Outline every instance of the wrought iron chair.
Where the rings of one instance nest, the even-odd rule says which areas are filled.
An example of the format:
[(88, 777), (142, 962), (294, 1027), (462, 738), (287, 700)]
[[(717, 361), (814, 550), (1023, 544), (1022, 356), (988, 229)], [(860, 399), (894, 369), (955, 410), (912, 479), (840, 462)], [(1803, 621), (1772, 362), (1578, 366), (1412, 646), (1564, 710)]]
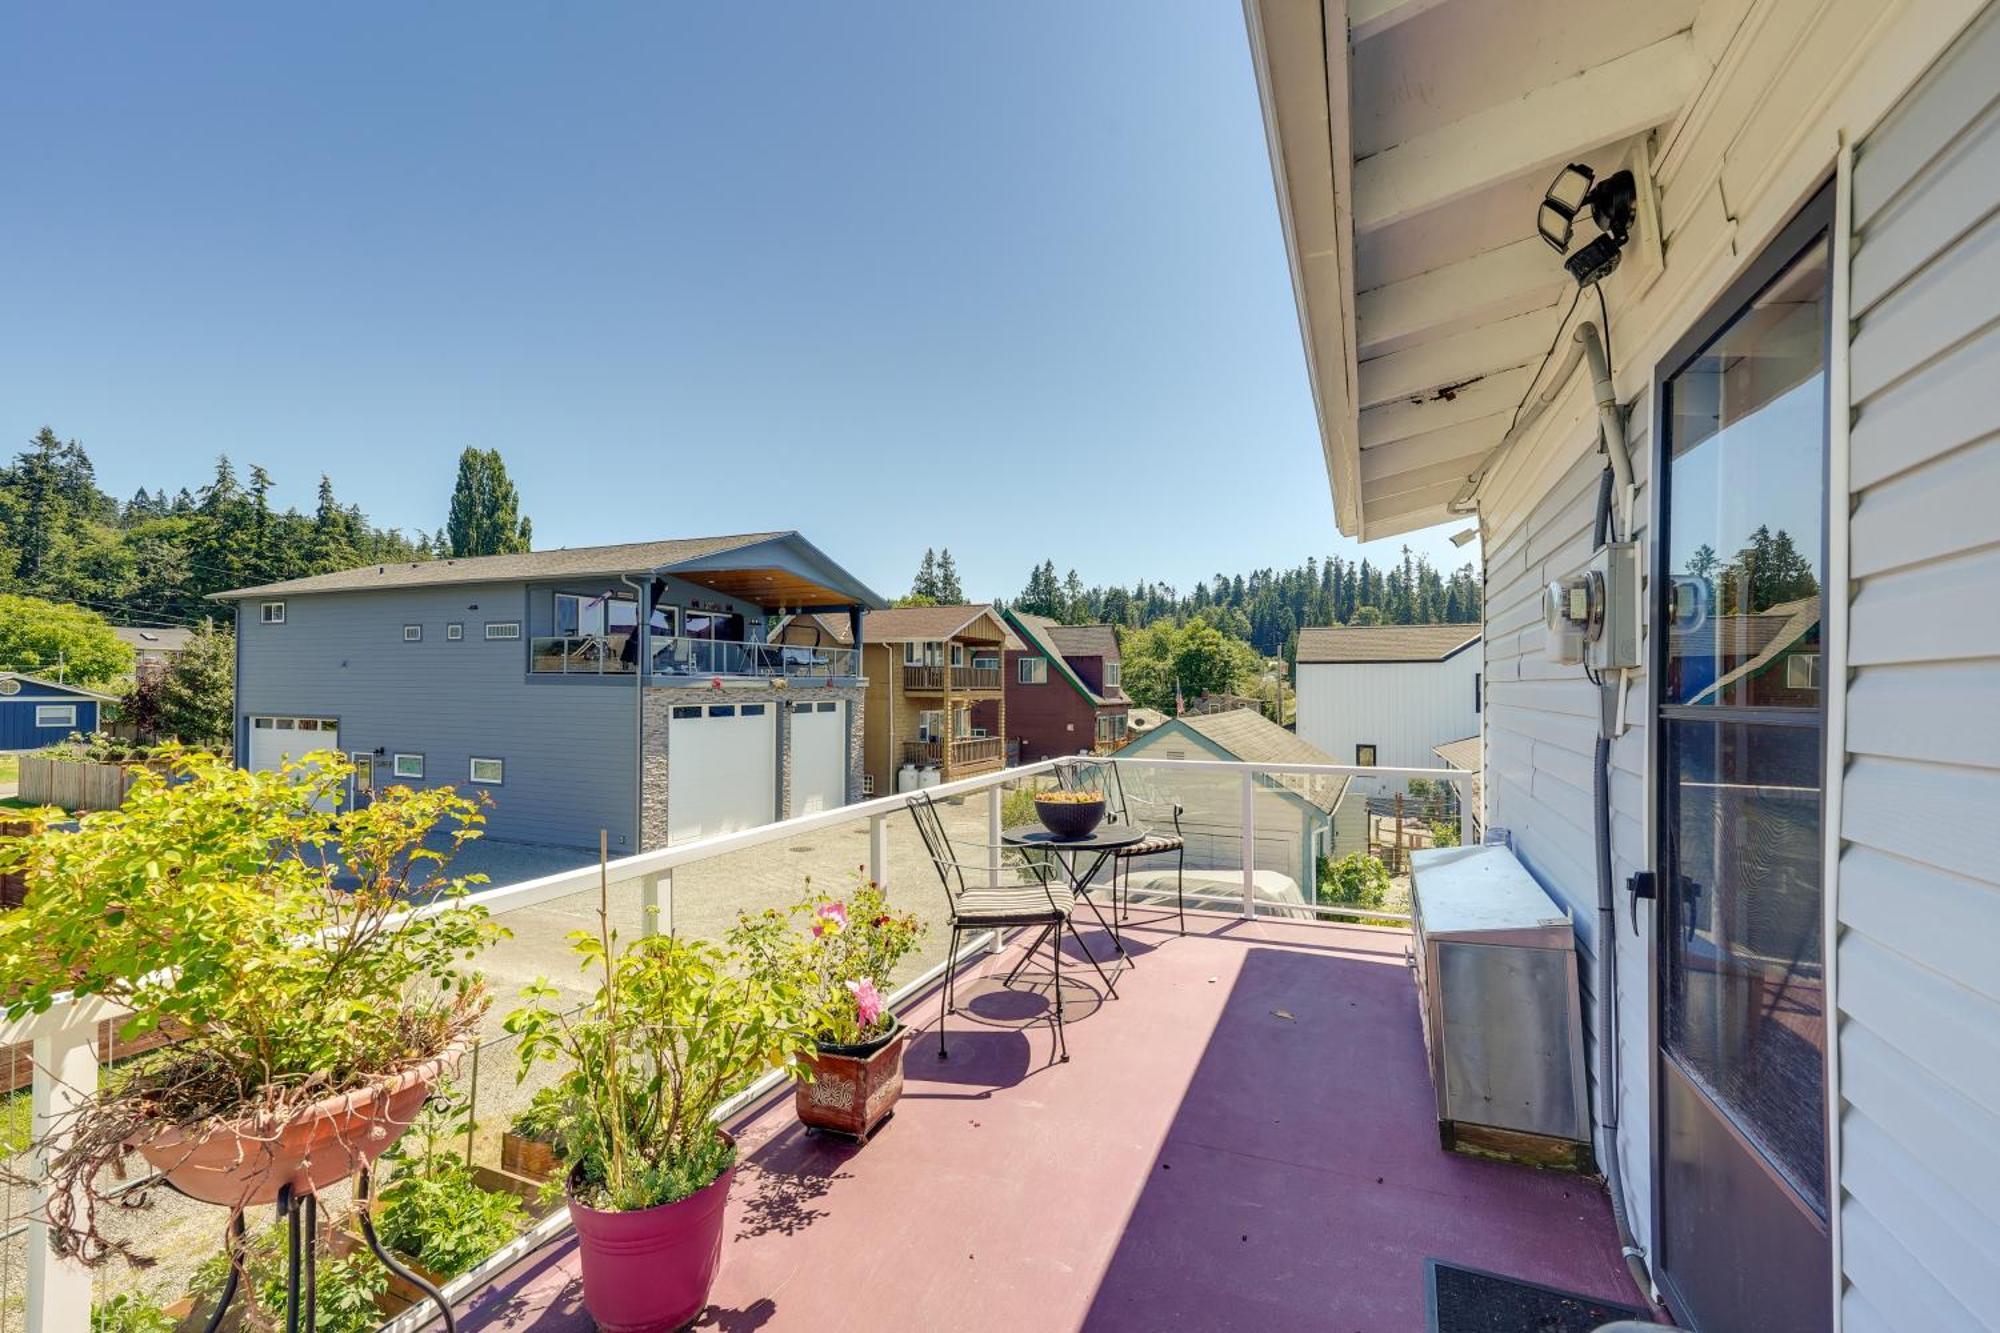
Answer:
[[(947, 896), (951, 939), (947, 959), (944, 1006), (938, 1020), (938, 1059), (946, 1059), (945, 1018), (955, 1012), (955, 974), (960, 938), (966, 932), (1013, 927), (1040, 927), (1040, 932), (1006, 980), (1010, 983), (1045, 939), (1050, 941), (1054, 976), (1052, 1015), (1060, 1061), (1067, 1061), (1060, 965), (1063, 931), (1076, 935), (1071, 920), (1076, 898), (1069, 889), (1051, 881), (1047, 864), (1035, 858), (1001, 861), (997, 873), (992, 865), (962, 862), (928, 793), (911, 795), (906, 802)], [(1108, 988), (1112, 982), (1079, 937), (1079, 945)]]
[(1141, 841), (1115, 851), (1112, 882), (1114, 916), (1118, 914), (1122, 891), (1123, 913), (1118, 919), (1129, 919), (1131, 861), (1172, 852), (1176, 855), (1176, 910), (1179, 933), (1185, 935), (1184, 877), (1186, 844), (1181, 822), (1184, 807), (1177, 801), (1128, 793), (1117, 761), (1080, 758), (1056, 765), (1057, 783), (1068, 790), (1096, 789), (1105, 793), (1107, 823), (1141, 827), (1147, 836)]

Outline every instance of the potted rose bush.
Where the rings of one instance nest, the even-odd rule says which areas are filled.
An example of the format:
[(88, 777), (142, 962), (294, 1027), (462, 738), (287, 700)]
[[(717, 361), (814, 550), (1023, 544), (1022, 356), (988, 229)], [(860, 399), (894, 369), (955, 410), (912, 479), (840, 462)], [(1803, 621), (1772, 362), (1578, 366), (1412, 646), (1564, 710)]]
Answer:
[(527, 988), (525, 1005), (507, 1017), (507, 1030), (519, 1036), (522, 1079), (547, 1062), (560, 1069), (551, 1087), (553, 1140), (563, 1165), (570, 1217), (577, 1233), (585, 1305), (598, 1326), (613, 1333), (643, 1333), (684, 1327), (701, 1313), (720, 1262), (724, 1209), (736, 1166), (736, 1143), (715, 1121), (721, 1104), (771, 1068), (797, 1072), (812, 1043), (802, 992), (792, 977), (755, 971), (716, 943), (667, 935), (643, 937), (622, 947), (609, 925), (601, 891), (599, 930), (572, 934), (573, 949), (599, 979), (594, 995), (580, 1007), (544, 980)]
[(804, 993), (814, 1028), (814, 1049), (804, 1062), (809, 1075), (795, 1090), (795, 1106), (806, 1127), (866, 1140), (892, 1111), (903, 1087), (902, 1060), (908, 1034), (883, 1001), (896, 965), (914, 949), (926, 926), (916, 915), (893, 910), (880, 886), (864, 881), (843, 897), (814, 894), (809, 883), (804, 899), (790, 908), (741, 915), (731, 938), (755, 968), (793, 976)]
[(47, 1148), (48, 1220), (87, 1258), (105, 1252), (95, 1225), (99, 1178), (134, 1149), (186, 1195), (237, 1210), (274, 1199), (283, 1186), (314, 1192), (374, 1160), (410, 1125), (432, 1087), (453, 1065), (489, 1002), (481, 979), (463, 966), (501, 931), (476, 904), (412, 913), (417, 902), (460, 898), (477, 878), (444, 878), (450, 853), (479, 832), (479, 807), (446, 789), (390, 788), (365, 810), (338, 812), (351, 767), (329, 751), (266, 774), (238, 770), (213, 754), (167, 750), (167, 773), (142, 772), (121, 809), (84, 815), (72, 832), (43, 826), (0, 846), (0, 868), (26, 877), (25, 905), (0, 919), (0, 995), (10, 1020), (48, 1010), (63, 994), (106, 999), (130, 1011), (126, 1037), (166, 1032), (174, 1041), (120, 1072), (57, 1124)]

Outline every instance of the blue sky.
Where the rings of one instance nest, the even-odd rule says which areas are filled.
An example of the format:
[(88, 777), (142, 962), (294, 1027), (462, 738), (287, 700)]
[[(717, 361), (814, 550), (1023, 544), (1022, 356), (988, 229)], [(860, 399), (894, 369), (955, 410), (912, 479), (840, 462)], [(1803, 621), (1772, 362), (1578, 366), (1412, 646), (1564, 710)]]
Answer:
[[(0, 216), (8, 315), (0, 324), (0, 438), (13, 447), (45, 423), (85, 442), (110, 490), (197, 482), (219, 451), (274, 472), (281, 502), (309, 508), (320, 471), (379, 522), (430, 529), (441, 522), (459, 449), (497, 446), (520, 485), (541, 546), (796, 526), (884, 593), (902, 592), (925, 545), (951, 546), (974, 596), (1013, 595), (1044, 557), (1095, 582), (1195, 578), (1355, 549), (1333, 527), (1239, 8), (1221, 2), (1084, 4), (13, 6), (0, 24), (0, 149), (10, 202)], [(1467, 558), (1444, 542), (1448, 527), (1411, 540), (1447, 568)]]

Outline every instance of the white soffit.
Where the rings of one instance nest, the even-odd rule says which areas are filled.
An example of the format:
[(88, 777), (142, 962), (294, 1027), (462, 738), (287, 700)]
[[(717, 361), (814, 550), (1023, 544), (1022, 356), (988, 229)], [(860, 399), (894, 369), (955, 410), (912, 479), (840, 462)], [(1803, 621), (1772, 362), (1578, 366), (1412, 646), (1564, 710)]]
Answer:
[(1587, 163), (1602, 176), (1625, 165), (1637, 141), (1682, 113), (1709, 71), (1691, 36), (1698, 0), (1244, 0), (1339, 529), (1372, 540), (1446, 520), (1445, 504), (1501, 436), (1574, 291), (1556, 256), (1534, 233), (1535, 206), (1556, 170), (1572, 160)]

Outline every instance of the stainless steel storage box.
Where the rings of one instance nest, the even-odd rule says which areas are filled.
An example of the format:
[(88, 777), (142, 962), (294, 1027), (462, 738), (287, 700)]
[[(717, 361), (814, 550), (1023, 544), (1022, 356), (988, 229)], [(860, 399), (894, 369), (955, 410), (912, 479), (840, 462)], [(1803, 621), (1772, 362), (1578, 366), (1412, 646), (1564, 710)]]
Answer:
[(1412, 852), (1412, 889), (1416, 968), (1425, 1041), (1436, 1095), (1441, 1138), (1447, 1148), (1580, 1170), (1592, 1169), (1586, 1091), (1578, 963), (1572, 923), (1505, 846), (1481, 846)]

